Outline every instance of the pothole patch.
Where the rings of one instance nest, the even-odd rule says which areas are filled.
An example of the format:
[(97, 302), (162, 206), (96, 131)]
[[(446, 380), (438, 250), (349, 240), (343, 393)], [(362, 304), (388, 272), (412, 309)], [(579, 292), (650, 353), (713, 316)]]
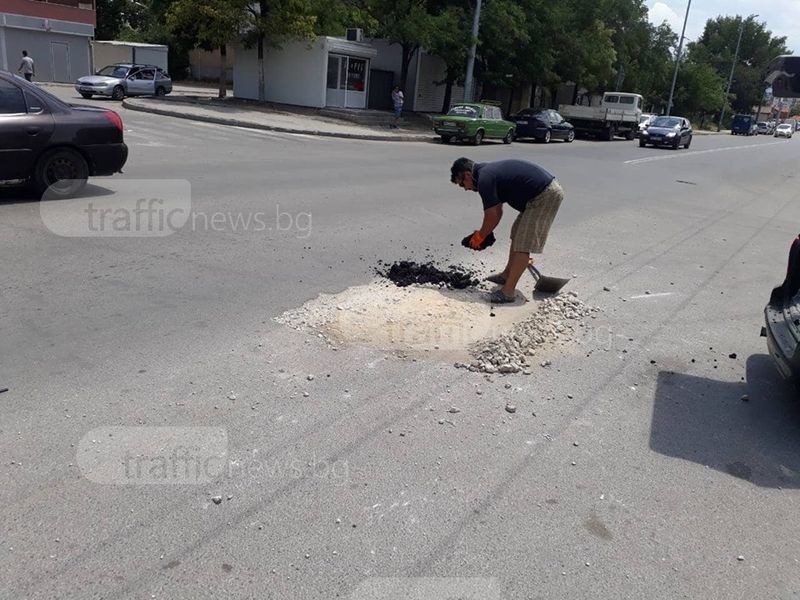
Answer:
[(564, 354), (582, 336), (585, 323), (598, 309), (586, 307), (573, 291), (547, 298), (533, 298), (529, 302), (490, 308), (487, 290), (474, 287), (476, 280), (463, 289), (450, 289), (445, 286), (404, 282), (400, 287), (382, 278), (367, 285), (351, 287), (337, 294), (323, 294), (277, 317), (278, 322), (297, 330), (321, 337), (331, 346), (338, 348), (351, 345), (375, 348), (405, 358), (429, 358), (433, 360), (452, 362), (455, 366), (487, 373), (513, 373), (525, 371), (551, 351)]

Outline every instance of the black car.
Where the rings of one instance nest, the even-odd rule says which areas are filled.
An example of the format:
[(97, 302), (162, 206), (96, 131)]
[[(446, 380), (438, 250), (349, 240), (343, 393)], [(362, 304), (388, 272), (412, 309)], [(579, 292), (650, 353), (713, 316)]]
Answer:
[(121, 118), (116, 112), (102, 108), (70, 105), (22, 78), (5, 71), (0, 71), (0, 182), (29, 182), (40, 194), (47, 190), (49, 196), (66, 197), (81, 191), (89, 176), (110, 175), (120, 171), (127, 160), (128, 149), (123, 140), (123, 126)]
[(763, 333), (767, 338), (768, 349), (780, 372), (787, 379), (800, 382), (800, 236), (794, 240), (790, 250), (786, 278), (781, 285), (773, 289), (769, 302), (765, 308), (765, 316), (766, 326)]
[(575, 138), (575, 131), (573, 125), (566, 121), (559, 113), (553, 110), (524, 109), (510, 119), (516, 123), (516, 130), (515, 139), (532, 138), (548, 144), (552, 139), (559, 139), (571, 143)]
[(639, 142), (640, 147), (644, 147), (648, 145), (659, 146), (668, 146), (677, 150), (681, 145), (688, 149), (691, 143), (693, 134), (690, 121), (682, 117), (672, 116), (658, 116), (651, 123), (642, 133)]

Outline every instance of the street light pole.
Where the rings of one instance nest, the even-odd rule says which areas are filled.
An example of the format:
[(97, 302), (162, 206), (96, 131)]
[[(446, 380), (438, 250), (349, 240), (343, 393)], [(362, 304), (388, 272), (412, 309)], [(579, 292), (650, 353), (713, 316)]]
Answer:
[[(725, 95), (723, 99), (723, 104), (721, 110), (718, 126), (718, 131), (722, 129), (722, 124), (725, 112), (725, 106), (728, 99), (736, 64), (738, 60), (738, 55), (742, 38), (745, 21), (746, 20), (742, 19), (740, 26), (736, 48), (734, 58), (731, 69)], [(760, 15), (751, 15), (748, 19), (757, 17)]]
[(468, 60), (464, 88), (464, 101), (469, 102), (473, 100), (473, 78), (474, 66), (479, 29), (481, 6), (481, 0), (476, 0), (476, 7), (474, 13), (472, 31), (472, 43)]
[(687, 6), (685, 17), (675, 61), (675, 66), (669, 98), (666, 111), (666, 115), (669, 116), (671, 111), (678, 72), (685, 32), (692, 0), (689, 0)]

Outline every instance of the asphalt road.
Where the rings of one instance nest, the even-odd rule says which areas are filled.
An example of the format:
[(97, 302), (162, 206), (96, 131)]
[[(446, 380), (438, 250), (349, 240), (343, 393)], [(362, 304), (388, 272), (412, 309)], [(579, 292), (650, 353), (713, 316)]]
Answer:
[[(188, 180), (196, 214), (265, 215), (266, 229), (248, 231), (222, 216), (221, 227), (189, 226), (165, 238), (59, 237), (43, 226), (39, 203), (10, 190), (0, 191), (0, 252), (3, 256), (0, 355), (0, 410), (0, 598), (664, 598), (800, 598), (800, 404), (769, 361), (759, 330), (770, 289), (782, 280), (788, 249), (800, 226), (800, 140), (697, 135), (690, 150), (643, 149), (628, 141), (466, 146), (338, 140), (247, 131), (122, 111), (131, 153), (124, 175), (93, 182), (100, 188), (124, 180)], [(365, 348), (330, 349), (321, 341), (274, 323), (273, 317), (314, 297), (370, 281), (376, 261), (423, 258), (480, 266), (486, 272), (503, 265), (509, 219), (500, 224), (501, 242), (477, 258), (457, 242), (480, 224), (479, 200), (449, 183), (449, 164), (462, 154), (482, 161), (514, 156), (536, 161), (556, 173), (567, 194), (540, 264), (548, 273), (575, 275), (569, 287), (601, 310), (580, 351), (554, 358), (552, 366), (487, 382), (482, 376), (435, 362), (402, 360)], [(188, 446), (201, 456), (223, 438), (232, 466), (224, 475), (202, 484), (115, 484), (85, 477), (81, 461), (115, 452), (115, 442), (154, 426), (187, 427)], [(520, 407), (513, 416), (503, 410), (508, 400)]]

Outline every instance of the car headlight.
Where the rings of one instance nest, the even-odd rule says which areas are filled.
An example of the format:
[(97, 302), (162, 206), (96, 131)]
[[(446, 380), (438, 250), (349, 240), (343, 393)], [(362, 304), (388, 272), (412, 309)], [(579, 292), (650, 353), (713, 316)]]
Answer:
[(666, 137), (671, 138), (676, 136), (676, 132), (671, 132), (667, 134)]
[(642, 135), (644, 136), (648, 136), (649, 134), (648, 129), (647, 131), (646, 129), (642, 131)]

